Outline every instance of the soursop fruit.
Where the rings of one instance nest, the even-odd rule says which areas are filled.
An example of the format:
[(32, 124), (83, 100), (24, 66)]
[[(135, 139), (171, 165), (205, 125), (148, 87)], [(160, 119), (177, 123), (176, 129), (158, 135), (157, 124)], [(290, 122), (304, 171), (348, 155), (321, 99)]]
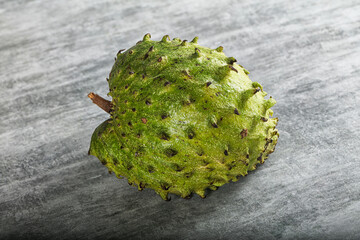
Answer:
[(126, 51), (120, 49), (108, 79), (109, 89), (112, 100), (108, 101), (93, 93), (88, 94), (92, 101), (110, 114), (110, 118), (97, 127), (92, 136), (89, 154), (96, 156), (105, 166), (119, 178), (126, 177), (130, 185), (136, 186), (140, 190), (147, 188), (153, 189), (165, 200), (169, 200), (168, 194), (172, 193), (188, 199), (194, 192), (204, 198), (207, 189), (214, 190), (230, 181), (237, 181), (241, 176), (245, 176), (263, 162), (274, 150), (279, 134), (275, 128), (278, 118), (270, 118), (274, 113), (270, 108), (276, 103), (273, 98), (265, 99), (266, 94), (260, 84), (249, 79), (247, 70), (236, 63), (236, 59), (225, 55), (221, 46), (215, 49), (199, 46), (196, 37), (190, 42), (176, 38), (171, 41), (168, 35), (164, 36), (161, 41), (152, 41), (150, 34), (146, 34), (142, 40)]

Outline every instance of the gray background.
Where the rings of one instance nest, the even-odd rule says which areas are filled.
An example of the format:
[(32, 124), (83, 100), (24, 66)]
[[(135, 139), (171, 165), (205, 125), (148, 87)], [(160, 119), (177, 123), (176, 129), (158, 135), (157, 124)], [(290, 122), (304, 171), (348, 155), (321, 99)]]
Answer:
[[(207, 0), (167, 1), (24, 1), (0, 1), (0, 238), (105, 239), (109, 238), (140, 239), (317, 239), (360, 239), (360, 165), (359, 156), (360, 132), (359, 109), (360, 93), (360, 1), (293, 1), (277, 0), (211, 1)], [(198, 35), (200, 45), (215, 48), (222, 45), (226, 54), (234, 57), (250, 71), (250, 78), (263, 84), (265, 90), (279, 102), (272, 108), (280, 121), (278, 125), (280, 136), (277, 149), (261, 167), (236, 183), (226, 184), (203, 200), (196, 196), (188, 201), (173, 195), (171, 202), (165, 202), (151, 190), (138, 191), (109, 173), (95, 157), (86, 155), (92, 132), (108, 116), (85, 97), (91, 90), (103, 96), (108, 92), (106, 80), (118, 49), (131, 47), (149, 31), (155, 39), (160, 39), (164, 34), (189, 40)]]

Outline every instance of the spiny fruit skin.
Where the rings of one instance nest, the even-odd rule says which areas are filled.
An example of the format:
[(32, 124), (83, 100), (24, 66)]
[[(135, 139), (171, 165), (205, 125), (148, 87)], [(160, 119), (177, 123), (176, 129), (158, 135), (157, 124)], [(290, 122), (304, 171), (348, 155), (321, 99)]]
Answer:
[(171, 41), (167, 35), (160, 41), (152, 41), (148, 33), (141, 41), (123, 53), (119, 52), (108, 79), (112, 106), (110, 119), (102, 123), (93, 133), (89, 153), (95, 156), (120, 178), (126, 177), (130, 185), (137, 185), (138, 189), (149, 188), (153, 189), (165, 200), (169, 200), (168, 194), (172, 193), (188, 199), (193, 192), (204, 198), (206, 189), (214, 190), (231, 180), (236, 181), (242, 176), (246, 176), (249, 171), (256, 169), (256, 165), (263, 162), (274, 150), (279, 134), (275, 128), (278, 119), (269, 117), (274, 113), (270, 108), (277, 102), (272, 98), (265, 100), (266, 94), (259, 83), (251, 81), (247, 76), (248, 71), (236, 63), (236, 58), (224, 56), (223, 47), (211, 49), (197, 45), (197, 38), (189, 42), (176, 38)]

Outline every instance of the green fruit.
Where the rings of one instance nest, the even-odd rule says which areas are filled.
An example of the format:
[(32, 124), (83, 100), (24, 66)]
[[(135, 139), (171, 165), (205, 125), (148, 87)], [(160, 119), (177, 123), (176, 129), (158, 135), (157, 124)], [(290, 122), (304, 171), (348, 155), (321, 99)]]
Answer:
[(110, 119), (102, 123), (95, 131), (92, 136), (89, 154), (96, 156), (105, 165), (120, 178), (126, 177), (130, 185), (137, 185), (138, 189), (149, 188), (154, 189), (163, 199), (168, 200), (168, 192), (187, 198), (194, 192), (204, 198), (206, 189), (214, 190), (231, 180), (236, 182), (240, 176), (246, 176), (249, 171), (256, 169), (256, 165), (263, 162), (274, 150), (279, 134), (275, 128), (278, 119), (269, 117), (274, 113), (270, 108), (276, 103), (273, 98), (265, 99), (266, 94), (259, 83), (251, 81), (247, 76), (249, 72), (236, 62), (235, 58), (225, 56), (220, 46), (215, 50), (197, 45), (197, 36), (191, 43), (175, 38), (171, 42), (166, 34), (161, 41), (152, 41), (149, 33), (134, 46), (123, 53), (119, 52), (108, 80), (112, 101), (107, 101), (94, 94), (90, 96), (94, 102), (110, 114)]

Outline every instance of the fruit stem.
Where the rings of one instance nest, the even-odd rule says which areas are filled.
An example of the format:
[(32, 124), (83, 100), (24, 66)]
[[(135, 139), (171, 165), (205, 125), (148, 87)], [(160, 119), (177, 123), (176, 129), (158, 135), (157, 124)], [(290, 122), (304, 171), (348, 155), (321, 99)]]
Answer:
[(88, 96), (93, 102), (95, 104), (102, 109), (108, 113), (112, 112), (111, 111), (111, 106), (112, 108), (111, 102), (92, 92), (91, 91), (88, 95)]

